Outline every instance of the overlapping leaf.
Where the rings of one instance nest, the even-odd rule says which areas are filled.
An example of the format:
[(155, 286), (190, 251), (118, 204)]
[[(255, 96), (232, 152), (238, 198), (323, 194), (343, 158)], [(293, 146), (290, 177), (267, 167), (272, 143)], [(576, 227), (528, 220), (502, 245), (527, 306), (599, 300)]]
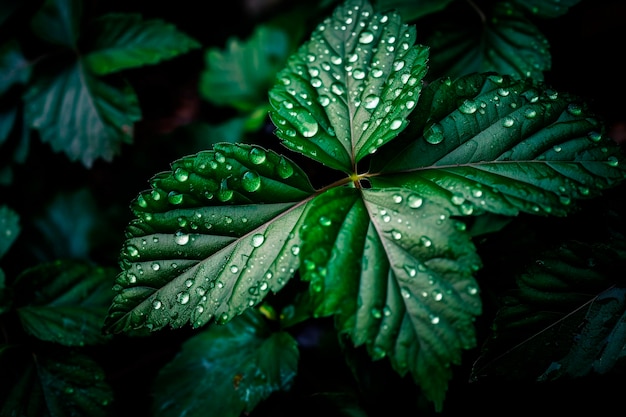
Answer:
[(264, 317), (254, 310), (247, 310), (244, 314), (231, 321), (227, 325), (210, 327), (185, 342), (179, 354), (161, 370), (155, 382), (155, 394), (154, 415), (163, 417), (184, 415), (201, 416), (211, 409), (211, 414), (227, 417), (239, 417), (243, 411), (249, 412), (261, 401), (265, 399), (273, 392), (290, 387), (296, 374), (299, 356), (296, 342), (287, 332), (271, 332), (264, 320)]
[(590, 198), (623, 181), (626, 170), (626, 161), (618, 145), (605, 134), (604, 127), (579, 98), (530, 83), (498, 75), (476, 74), (456, 80), (442, 79), (433, 83), (425, 90), (411, 119), (411, 131), (395, 142), (395, 146), (382, 150), (373, 163), (372, 170), (385, 174), (369, 178), (376, 186), (399, 186), (411, 189), (423, 197), (435, 200), (453, 212), (464, 215), (485, 211), (514, 216), (520, 211), (544, 215), (563, 215), (570, 211), (576, 200)]
[(59, 262), (38, 265), (27, 270), (18, 276), (13, 286), (15, 297), (15, 306), (24, 330), (38, 339), (57, 343), (67, 346), (78, 346), (100, 344), (108, 339), (102, 332), (102, 326), (113, 294), (110, 288), (110, 280), (115, 275), (114, 271), (92, 266), (85, 262), (73, 261)]
[(314, 192), (303, 172), (287, 158), (255, 146), (222, 143), (215, 145), (213, 149), (173, 162), (172, 171), (157, 175), (152, 181), (152, 189), (139, 195), (133, 206), (138, 219), (129, 226), (122, 254), (123, 272), (118, 276), (116, 288), (119, 293), (114, 300), (107, 321), (107, 327), (112, 333), (145, 327), (156, 330), (166, 326), (179, 327), (187, 323), (200, 326), (215, 318), (225, 322), (262, 300), (270, 291), (278, 292), (297, 270), (299, 261), (297, 256), (301, 242), (298, 229), (305, 206), (299, 203)]
[(407, 126), (406, 117), (414, 107), (421, 88), (421, 81), (426, 71), (427, 47), (415, 46), (415, 28), (404, 24), (398, 14), (374, 14), (370, 3), (363, 1), (343, 4), (314, 31), (309, 42), (305, 43), (296, 54), (292, 55), (286, 68), (278, 74), (279, 83), (270, 91), (271, 117), (277, 128), (276, 133), (285, 146), (333, 168), (352, 174), (358, 162), (392, 139)]
[[(426, 43), (431, 47), (431, 75), (457, 77), (477, 72), (485, 72), (492, 71), (517, 78), (530, 78), (537, 81), (544, 80), (544, 72), (551, 68), (551, 58), (548, 41), (540, 30), (527, 18), (522, 9), (512, 3), (497, 2), (492, 10), (478, 12), (466, 5), (467, 10), (459, 14), (465, 23), (470, 15), (475, 14), (476, 25), (455, 24), (454, 17), (450, 18), (447, 24), (435, 33)], [(486, 16), (480, 16), (484, 12)]]

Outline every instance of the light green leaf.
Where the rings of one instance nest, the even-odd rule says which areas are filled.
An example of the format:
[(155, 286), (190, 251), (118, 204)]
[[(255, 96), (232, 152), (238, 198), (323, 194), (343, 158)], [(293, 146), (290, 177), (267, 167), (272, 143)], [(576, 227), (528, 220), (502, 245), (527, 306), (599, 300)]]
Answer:
[(290, 57), (287, 67), (278, 74), (279, 83), (269, 93), (273, 110), (270, 114), (277, 128), (276, 133), (284, 145), (330, 167), (349, 173), (353, 172), (358, 162), (398, 135), (407, 125), (406, 117), (415, 106), (426, 69), (427, 48), (415, 45), (415, 28), (403, 24), (397, 13), (381, 14), (373, 13), (371, 5), (365, 1), (352, 1), (342, 5), (314, 31), (309, 41)]
[(90, 23), (90, 30), (97, 34), (97, 38), (88, 45), (89, 52), (84, 58), (86, 64), (94, 74), (103, 75), (123, 70), (157, 63), (164, 60), (170, 59), (202, 46), (199, 42), (178, 30), (175, 26), (159, 19), (152, 19), (144, 20), (140, 14), (127, 14), (115, 13), (102, 16)]
[(473, 320), (482, 311), (478, 287), (472, 275), (480, 266), (480, 261), (462, 223), (450, 218), (448, 211), (404, 189), (368, 189), (334, 188), (312, 200), (308, 213), (306, 227), (303, 231), (302, 262), (301, 272), (303, 279), (310, 281), (316, 316), (338, 315), (338, 329), (349, 334), (356, 345), (366, 344), (372, 357), (377, 360), (387, 356), (400, 375), (409, 371), (428, 397), (441, 407), (448, 382), (452, 375), (450, 364), (460, 364), (462, 350), (475, 347)]
[(0, 380), (0, 415), (34, 417), (45, 416), (74, 417), (105, 417), (110, 415), (113, 398), (113, 391), (106, 381), (104, 371), (94, 360), (79, 352), (67, 350), (46, 349), (27, 353), (23, 348), (11, 347), (7, 349), (0, 349), (0, 361), (3, 371), (3, 376)]
[(205, 53), (206, 67), (202, 73), (199, 88), (203, 98), (212, 103), (219, 106), (231, 106), (242, 111), (249, 112), (259, 107), (265, 107), (267, 103), (267, 92), (274, 82), (277, 72), (284, 67), (288, 56), (292, 51), (288, 34), (283, 30), (271, 26), (259, 25), (246, 42), (242, 42), (235, 38), (230, 38), (224, 51), (216, 48), (208, 48)]
[(377, 186), (398, 186), (410, 189), (460, 215), (476, 214), (485, 211), (514, 216), (520, 211), (544, 215), (564, 215), (573, 209), (576, 200), (591, 198), (624, 180), (626, 169), (626, 161), (618, 145), (604, 134), (604, 127), (578, 98), (524, 81), (516, 81), (508, 77), (476, 73), (453, 82), (445, 78), (433, 83), (424, 92), (411, 121), (412, 128), (390, 148), (374, 156), (372, 174), (379, 170), (383, 175), (372, 175), (371, 182)]
[(122, 143), (132, 143), (133, 123), (142, 118), (137, 97), (129, 85), (118, 88), (95, 77), (85, 69), (83, 62), (77, 61), (61, 72), (39, 77), (27, 92), (24, 98), (25, 104), (25, 116), (28, 124), (39, 131), (42, 141), (49, 143), (55, 152), (65, 152), (71, 160), (80, 160), (85, 166), (90, 167), (96, 159), (101, 158), (110, 162), (120, 151)]
[(121, 252), (123, 271), (116, 280), (117, 295), (114, 300), (106, 324), (109, 331), (118, 332), (145, 327), (155, 331), (166, 326), (179, 327), (190, 322), (194, 326), (202, 326), (213, 318), (225, 322), (260, 302), (268, 293), (280, 290), (292, 276), (298, 266), (297, 254), (301, 243), (298, 230), (306, 205), (301, 202), (314, 192), (304, 173), (288, 159), (258, 146), (223, 143), (215, 145), (212, 151), (201, 152), (174, 162), (171, 171), (157, 175), (152, 181), (152, 190), (141, 193), (133, 204), (136, 219), (127, 229), (127, 239)]
[(103, 343), (108, 337), (102, 334), (102, 326), (113, 295), (110, 289), (110, 283), (115, 273), (112, 269), (104, 269), (81, 261), (59, 261), (30, 268), (19, 275), (13, 286), (15, 297), (15, 306), (24, 330), (38, 339), (57, 343), (67, 346), (83, 346)]
[(20, 218), (18, 214), (11, 208), (5, 205), (0, 205), (0, 259), (6, 254), (17, 238), (21, 231), (21, 227), (19, 222)]
[[(0, 45), (0, 96), (5, 93), (15, 84), (25, 84), (29, 79), (31, 72), (29, 63), (22, 54), (19, 43), (15, 40), (11, 40)], [(0, 132), (0, 144), (5, 136)]]
[(225, 325), (212, 326), (192, 337), (184, 343), (181, 352), (160, 370), (155, 382), (155, 392), (154, 415), (159, 417), (178, 416), (185, 415), (190, 417), (205, 416), (210, 409), (210, 414), (222, 417), (239, 417), (243, 411), (249, 412), (260, 402), (267, 398), (273, 391), (289, 389), (296, 374), (299, 356), (296, 341), (286, 332), (272, 333), (261, 315), (253, 309), (248, 311)]
[[(523, 12), (509, 3), (497, 2), (492, 11), (488, 10), (486, 20), (479, 29), (457, 24), (452, 19), (425, 42), (431, 47), (431, 74), (455, 78), (476, 72), (494, 72), (519, 78), (528, 78), (538, 81), (544, 80), (544, 72), (551, 68), (551, 58), (548, 41), (540, 30), (526, 18)], [(466, 14), (462, 14), (462, 19), (467, 19)], [(476, 12), (468, 8), (467, 13)]]
[(47, 42), (63, 46), (71, 49), (75, 49), (78, 41), (83, 2), (80, 0), (46, 0), (43, 5), (35, 15), (31, 22), (31, 27), (34, 33)]
[(578, 4), (582, 0), (512, 0), (512, 3), (521, 8), (525, 9), (534, 15), (544, 18), (555, 18), (566, 14), (570, 8)]

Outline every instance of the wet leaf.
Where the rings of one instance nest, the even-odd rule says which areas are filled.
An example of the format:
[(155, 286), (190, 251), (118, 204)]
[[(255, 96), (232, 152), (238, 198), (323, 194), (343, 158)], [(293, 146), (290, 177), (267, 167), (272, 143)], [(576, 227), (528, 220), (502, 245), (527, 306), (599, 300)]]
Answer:
[(266, 399), (272, 392), (288, 389), (292, 384), (296, 374), (299, 356), (296, 341), (286, 332), (271, 332), (261, 315), (254, 310), (250, 309), (227, 324), (209, 327), (186, 341), (178, 355), (161, 369), (155, 383), (155, 402), (153, 407), (155, 416), (163, 417), (184, 415), (192, 417), (206, 415), (207, 410), (211, 410), (211, 414), (227, 417), (239, 417), (243, 411), (249, 412), (260, 402)]

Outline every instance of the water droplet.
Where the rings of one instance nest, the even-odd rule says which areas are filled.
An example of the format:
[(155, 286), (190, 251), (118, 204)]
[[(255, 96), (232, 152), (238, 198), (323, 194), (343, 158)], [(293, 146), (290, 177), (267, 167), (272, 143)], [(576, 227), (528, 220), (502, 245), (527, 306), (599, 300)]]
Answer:
[(512, 117), (506, 116), (508, 117), (503, 118), (502, 123), (503, 126), (509, 128), (507, 127), (511, 127), (514, 125), (515, 121)]
[(316, 135), (318, 131), (319, 127), (318, 123), (316, 121), (310, 113), (298, 113), (297, 118), (301, 131), (301, 132), (304, 137), (312, 137)]
[(175, 191), (170, 191), (168, 194), (168, 201), (172, 204), (176, 204), (174, 205), (181, 204), (183, 201), (183, 195)]
[(614, 156), (610, 156), (607, 161), (607, 164), (612, 167), (616, 167), (620, 164), (619, 163), (618, 159)]
[(441, 143), (444, 139), (444, 133), (443, 129), (441, 125), (436, 123), (429, 128), (424, 132), (424, 137), (427, 142), (431, 144), (436, 144)]
[(262, 234), (256, 234), (252, 236), (252, 238), (251, 243), (253, 247), (257, 248), (261, 246), (264, 242), (265, 240), (265, 236)]
[(234, 265), (231, 265), (230, 269), (231, 273), (236, 274), (239, 270), (238, 266)]
[(174, 172), (174, 177), (180, 182), (186, 182), (189, 177), (189, 172), (184, 169), (180, 167), (178, 167)]
[(408, 196), (407, 201), (409, 207), (412, 208), (417, 208), (421, 207), (423, 203), (423, 199), (419, 196), (415, 194), (412, 194)]
[(257, 191), (261, 185), (261, 179), (258, 173), (254, 171), (248, 171), (243, 174), (242, 180), (242, 186), (246, 191), (251, 192)]
[(321, 216), (319, 219), (319, 224), (326, 227), (331, 225), (332, 224), (332, 220), (329, 218), (325, 216)]
[(374, 35), (370, 32), (368, 31), (364, 31), (360, 34), (359, 41), (359, 42), (363, 44), (367, 44), (371, 43), (374, 39)]
[(162, 305), (161, 301), (157, 300), (154, 300), (152, 304), (153, 308), (156, 310), (160, 309), (162, 306)]
[(595, 142), (599, 142), (602, 138), (601, 132), (593, 131), (587, 134), (587, 136), (591, 141)]
[(535, 109), (531, 108), (526, 108), (524, 112), (524, 116), (529, 119), (535, 118), (537, 115), (537, 113)]
[(420, 239), (419, 238), (421, 244), (425, 247), (429, 247), (433, 244), (432, 243), (431, 239), (426, 236), (421, 236)]
[(298, 255), (300, 251), (300, 247), (297, 245), (293, 245), (291, 248), (291, 253), (295, 256), (297, 256)]
[(135, 284), (137, 281), (137, 276), (135, 274), (129, 273), (127, 275), (128, 282), (131, 284)]
[(250, 161), (254, 164), (258, 165), (264, 163), (266, 159), (266, 153), (264, 150), (255, 147), (250, 150), (249, 155)]
[(128, 245), (126, 248), (126, 253), (132, 258), (137, 258), (141, 255), (139, 255), (139, 251), (136, 246), (132, 245)]
[(406, 287), (402, 287), (400, 291), (403, 298), (407, 299), (411, 297), (411, 293), (410, 292)]
[(174, 238), (175, 242), (179, 245), (185, 245), (189, 242), (190, 238), (191, 237), (187, 234), (181, 231), (177, 231), (175, 234)]
[(472, 114), (476, 112), (478, 108), (477, 103), (471, 100), (465, 100), (461, 105), (459, 108), (459, 111), (465, 114)]
[(177, 300), (179, 303), (184, 305), (185, 304), (189, 302), (190, 296), (188, 292), (179, 292), (177, 296)]
[(398, 119), (396, 119), (392, 121), (390, 125), (390, 130), (395, 130), (399, 129), (402, 125), (402, 120)]
[(400, 240), (402, 237), (402, 233), (396, 230), (392, 230), (391, 233), (392, 236), (394, 240)]
[(160, 264), (157, 262), (153, 262), (151, 266), (152, 270), (157, 271), (160, 269)]
[(278, 175), (283, 179), (286, 179), (292, 176), (294, 172), (292, 165), (284, 158), (282, 156), (281, 158), (278, 165), (277, 170)]
[(403, 197), (399, 194), (394, 194), (392, 197), (393, 202), (398, 204), (401, 203), (403, 201)]
[(373, 109), (377, 107), (380, 101), (379, 97), (375, 95), (368, 95), (364, 100), (364, 107), (367, 109)]
[(185, 281), (185, 285), (188, 289), (189, 288), (193, 285), (194, 281), (193, 279), (188, 279)]
[(440, 318), (436, 316), (432, 315), (430, 315), (430, 320), (432, 324), (438, 324), (440, 322)]
[(382, 311), (378, 308), (372, 308), (370, 312), (374, 318), (378, 319), (382, 318)]

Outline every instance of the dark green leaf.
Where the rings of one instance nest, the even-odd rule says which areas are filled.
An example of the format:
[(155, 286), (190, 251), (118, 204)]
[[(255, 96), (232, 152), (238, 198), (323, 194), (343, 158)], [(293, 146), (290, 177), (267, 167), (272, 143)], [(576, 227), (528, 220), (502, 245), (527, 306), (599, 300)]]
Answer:
[[(0, 96), (9, 90), (9, 88), (15, 84), (25, 84), (29, 79), (31, 73), (29, 63), (22, 54), (19, 43), (15, 40), (12, 40), (0, 45)], [(0, 134), (0, 144), (2, 141), (4, 135)]]
[(249, 411), (275, 391), (289, 389), (296, 374), (299, 356), (296, 341), (286, 332), (271, 333), (262, 316), (254, 310), (250, 310), (225, 325), (213, 326), (194, 336), (184, 343), (181, 352), (159, 372), (155, 384), (154, 415), (162, 417), (186, 415), (190, 417), (205, 416), (209, 409), (211, 415), (223, 417), (239, 417), (243, 411)]
[(490, 74), (476, 74), (456, 80), (442, 79), (433, 83), (424, 91), (411, 123), (412, 128), (391, 147), (376, 155), (372, 167), (373, 172), (380, 170), (384, 175), (372, 175), (371, 182), (377, 186), (398, 186), (412, 190), (424, 198), (432, 200), (456, 214), (465, 215), (487, 211), (504, 215), (516, 215), (519, 211), (545, 215), (563, 215), (572, 209), (576, 200), (591, 198), (623, 181), (626, 171), (626, 161), (618, 145), (605, 135), (604, 127), (578, 98), (527, 82)]
[(564, 377), (578, 377), (585, 376), (591, 373), (604, 374), (613, 370), (619, 361), (623, 361), (626, 354), (626, 288), (611, 288), (598, 296), (588, 310), (579, 335), (575, 340), (570, 351), (563, 359), (553, 362), (547, 370), (540, 376), (538, 380), (552, 380)]
[(6, 254), (20, 233), (21, 229), (19, 221), (20, 219), (19, 215), (12, 209), (5, 205), (0, 205), (0, 259)]
[(178, 30), (175, 26), (159, 19), (144, 20), (140, 14), (108, 14), (97, 19), (90, 24), (90, 28), (99, 36), (88, 46), (90, 52), (84, 57), (86, 64), (93, 73), (99, 75), (107, 74), (131, 68), (154, 64), (186, 53), (201, 46), (199, 42)]
[(224, 51), (214, 48), (209, 48), (205, 53), (206, 67), (201, 75), (200, 90), (203, 98), (219, 106), (230, 106), (247, 112), (267, 105), (267, 92), (274, 82), (277, 72), (284, 67), (288, 54), (292, 52), (288, 35), (281, 29), (261, 25), (256, 28), (254, 32), (246, 42), (241, 42), (234, 38), (229, 39)]
[[(620, 319), (624, 313), (624, 292), (621, 288), (611, 289), (615, 282), (615, 271), (626, 268), (626, 246), (624, 242), (598, 243), (589, 244), (572, 241), (547, 251), (516, 279), (520, 288), (507, 296), (494, 321), (494, 333), (484, 346), (480, 358), (474, 365), (471, 377), (476, 380), (497, 377), (534, 380), (550, 376), (554, 379), (563, 374), (583, 375), (594, 369), (600, 373), (607, 372), (615, 363), (624, 344)], [(518, 367), (521, 360), (526, 364), (523, 368)], [(524, 358), (533, 358), (532, 364)]]
[[(486, 20), (478, 29), (464, 24), (458, 24), (452, 19), (425, 43), (431, 47), (431, 72), (455, 78), (476, 72), (487, 72), (492, 71), (517, 78), (528, 78), (538, 81), (544, 80), (544, 72), (551, 68), (551, 58), (548, 41), (540, 30), (518, 9), (510, 4), (498, 2), (488, 17), (482, 16)], [(476, 12), (469, 8), (460, 19), (467, 19), (467, 14)]]
[(32, 417), (47, 416), (70, 417), (104, 417), (110, 415), (109, 409), (113, 399), (113, 393), (105, 378), (104, 372), (96, 362), (81, 353), (70, 351), (57, 351), (49, 348), (44, 352), (24, 352), (23, 349), (12, 348), (0, 350), (0, 361), (3, 371), (3, 376), (0, 380), (0, 416), (17, 416)]
[(25, 331), (39, 339), (53, 342), (68, 346), (78, 346), (100, 344), (108, 339), (102, 333), (102, 326), (113, 295), (110, 289), (111, 281), (115, 274), (114, 270), (95, 267), (85, 262), (73, 261), (58, 262), (37, 265), (19, 275), (13, 286), (15, 294), (15, 306)]
[(396, 10), (402, 17), (405, 22), (409, 22), (440, 11), (446, 8), (453, 0), (422, 0), (418, 1), (412, 0), (376, 0), (372, 2), (375, 6), (377, 10), (383, 11), (390, 10)]
[(570, 8), (578, 4), (582, 0), (512, 0), (512, 3), (521, 8), (525, 9), (534, 15), (544, 18), (555, 18), (566, 14)]
[(428, 397), (440, 408), (451, 376), (450, 363), (460, 364), (462, 351), (475, 346), (473, 319), (482, 312), (478, 287), (472, 275), (481, 265), (462, 223), (450, 218), (447, 211), (404, 189), (365, 189), (337, 188), (320, 195), (311, 203), (303, 232), (301, 275), (310, 282), (317, 316), (337, 314), (339, 330), (349, 334), (356, 345), (366, 344), (372, 357), (378, 359), (387, 356), (400, 375), (409, 371)]
[(85, 166), (90, 167), (96, 159), (101, 158), (110, 162), (119, 151), (123, 143), (132, 142), (133, 123), (142, 117), (136, 95), (129, 84), (120, 89), (100, 80), (87, 71), (81, 62), (77, 61), (61, 72), (40, 77), (27, 92), (25, 96), (25, 117), (30, 126), (39, 131), (42, 141), (50, 143), (55, 152), (65, 152), (71, 160), (80, 160)]
[(314, 31), (309, 41), (290, 57), (287, 67), (278, 74), (279, 83), (270, 91), (271, 117), (277, 128), (276, 133), (285, 146), (333, 168), (352, 174), (359, 161), (398, 135), (407, 125), (406, 117), (415, 106), (426, 69), (427, 48), (415, 45), (415, 28), (404, 25), (396, 12), (383, 15), (373, 13), (371, 5), (365, 1), (351, 1), (341, 6)]
[(44, 4), (31, 21), (31, 26), (34, 33), (47, 42), (63, 46), (70, 49), (75, 49), (78, 41), (83, 2), (80, 0), (45, 0)]
[(303, 171), (286, 158), (257, 146), (222, 143), (214, 145), (214, 149), (181, 159), (172, 164), (172, 171), (157, 175), (152, 181), (152, 190), (141, 193), (132, 205), (137, 219), (127, 228), (127, 239), (121, 254), (123, 271), (117, 278), (117, 295), (110, 310), (106, 325), (111, 332), (118, 332), (144, 327), (155, 330), (168, 326), (179, 327), (190, 322), (194, 326), (202, 326), (214, 317), (225, 322), (261, 301), (270, 291), (276, 292), (283, 287), (297, 269), (300, 240), (298, 229), (306, 206), (301, 202), (314, 192)]

